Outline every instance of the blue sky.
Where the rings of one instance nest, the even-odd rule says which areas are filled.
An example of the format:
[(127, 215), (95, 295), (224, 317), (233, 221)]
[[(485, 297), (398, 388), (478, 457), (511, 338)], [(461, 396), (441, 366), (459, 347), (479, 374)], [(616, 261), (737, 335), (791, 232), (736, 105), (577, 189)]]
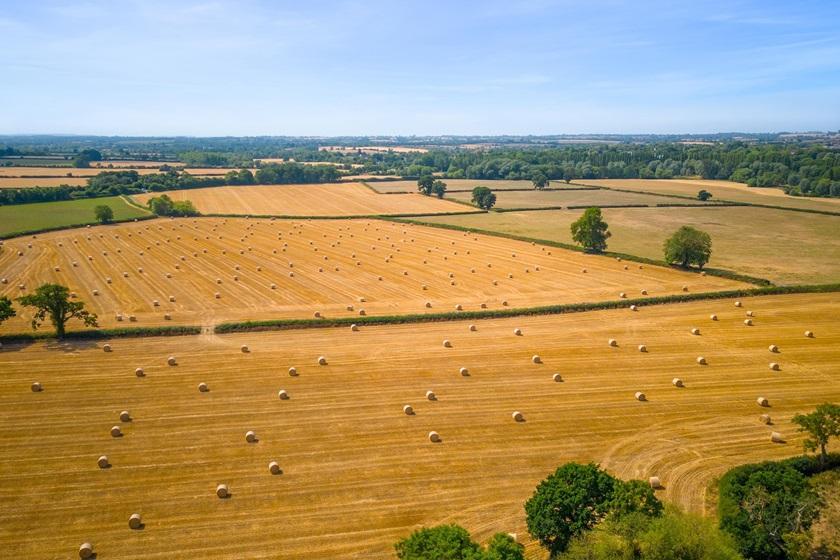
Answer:
[(141, 135), (264, 135), (648, 133), (700, 133), (728, 131), (840, 130), (840, 1), (602, 1), (500, 0), (400, 1), (134, 0), (76, 1), (0, 0), (0, 133), (63, 133)]

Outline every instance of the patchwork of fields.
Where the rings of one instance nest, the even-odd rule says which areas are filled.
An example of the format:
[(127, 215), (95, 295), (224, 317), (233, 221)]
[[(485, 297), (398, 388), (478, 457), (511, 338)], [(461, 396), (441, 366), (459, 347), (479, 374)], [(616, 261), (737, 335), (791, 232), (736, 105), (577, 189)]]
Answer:
[[(126, 325), (132, 315), (140, 326), (167, 324), (207, 325), (227, 320), (282, 318), (311, 318), (316, 311), (325, 317), (402, 314), (451, 312), (460, 304), (464, 310), (511, 308), (619, 299), (620, 292), (639, 298), (643, 289), (651, 296), (680, 293), (684, 286), (692, 292), (709, 292), (750, 286), (718, 277), (686, 273), (670, 268), (619, 262), (614, 259), (488, 236), (467, 235), (461, 232), (375, 220), (288, 220), (200, 218), (148, 221), (51, 233), (6, 241), (0, 264), (5, 284), (0, 284), (0, 295), (15, 296), (46, 281), (65, 284), (99, 316), (102, 327), (116, 327), (118, 313)], [(29, 315), (24, 312), (0, 326), (0, 333), (27, 331)]]
[[(835, 294), (749, 298), (741, 309), (724, 300), (566, 315), (477, 321), (473, 332), (464, 321), (351, 329), (323, 329), (215, 336), (111, 340), (110, 354), (99, 343), (74, 342), (3, 346), (0, 359), (0, 478), (7, 489), (0, 515), (0, 545), (9, 557), (70, 558), (82, 542), (91, 541), (101, 558), (167, 559), (177, 557), (288, 558), (389, 556), (394, 542), (421, 526), (458, 522), (480, 541), (499, 531), (516, 533), (532, 558), (542, 554), (527, 535), (522, 504), (544, 476), (566, 461), (596, 461), (621, 478), (659, 476), (665, 487), (659, 496), (695, 511), (706, 511), (706, 485), (733, 465), (800, 454), (802, 443), (789, 418), (824, 401), (840, 399), (840, 303)], [(126, 521), (133, 511), (143, 514), (144, 529), (131, 531)], [(214, 488), (228, 483), (232, 497), (218, 500)], [(770, 443), (770, 430), (780, 432), (787, 443)], [(268, 461), (277, 461), (284, 473), (270, 475)], [(754, 311), (754, 327), (744, 326), (745, 310)], [(772, 427), (758, 421), (762, 411), (772, 415)], [(246, 430), (255, 430), (258, 442), (246, 443)], [(97, 467), (98, 456), (107, 455), (110, 468)], [(121, 425), (123, 437), (110, 437), (113, 425)], [(128, 410), (133, 420), (120, 423), (120, 410)], [(758, 396), (769, 398), (769, 409), (755, 404)], [(427, 433), (438, 431), (441, 443), (430, 443)], [(33, 380), (44, 386), (40, 394), (29, 391)], [(512, 411), (522, 411), (524, 422), (511, 420)], [(636, 390), (646, 393), (646, 403), (633, 398)], [(685, 381), (682, 389), (672, 386), (674, 376)], [(402, 412), (405, 404), (413, 405), (415, 415)], [(768, 362), (779, 362), (781, 371), (771, 371)]]
[[(173, 200), (191, 200), (200, 212), (214, 214), (266, 215), (291, 216), (355, 216), (409, 214), (427, 214), (457, 212), (469, 212), (470, 208), (444, 200), (415, 194), (407, 194), (403, 196), (391, 196), (379, 195), (364, 185), (357, 183), (340, 183), (342, 184), (233, 186), (173, 191), (166, 192)], [(134, 196), (143, 205), (155, 194)]]

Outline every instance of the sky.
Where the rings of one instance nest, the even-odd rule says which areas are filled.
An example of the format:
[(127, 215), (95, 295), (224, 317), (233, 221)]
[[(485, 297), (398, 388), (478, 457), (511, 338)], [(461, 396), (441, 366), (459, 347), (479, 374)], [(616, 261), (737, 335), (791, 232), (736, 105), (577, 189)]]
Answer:
[(104, 0), (78, 1), (0, 0), (0, 134), (44, 133), (213, 136), (258, 135), (440, 135), (766, 132), (840, 129), (840, 1), (778, 0), (737, 1), (405, 0)]

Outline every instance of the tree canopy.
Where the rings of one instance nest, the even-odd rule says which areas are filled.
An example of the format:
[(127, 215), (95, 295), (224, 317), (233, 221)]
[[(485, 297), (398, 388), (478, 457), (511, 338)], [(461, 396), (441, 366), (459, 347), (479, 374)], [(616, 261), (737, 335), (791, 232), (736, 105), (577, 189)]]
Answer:
[(63, 338), (65, 334), (66, 322), (71, 319), (77, 319), (83, 322), (85, 326), (97, 327), (97, 315), (86, 310), (83, 301), (71, 301), (69, 289), (64, 286), (48, 283), (38, 287), (34, 293), (21, 296), (17, 301), (22, 305), (36, 308), (31, 324), (34, 331), (48, 318), (56, 330), (56, 338)]
[(831, 438), (840, 437), (840, 405), (829, 403), (825, 403), (818, 406), (813, 413), (805, 414), (796, 414), (791, 421), (799, 426), (799, 431), (808, 435), (803, 444), (807, 451), (820, 451), (820, 464), (825, 465), (828, 454), (826, 448)]
[(480, 186), (475, 186), (472, 191), (472, 196), (471, 200), (473, 204), (485, 210), (488, 210), (494, 206), (496, 202), (496, 195), (488, 187)]
[(594, 207), (587, 209), (579, 219), (571, 224), (571, 231), (573, 240), (580, 245), (584, 247), (585, 250), (593, 252), (603, 252), (607, 247), (606, 240), (612, 235), (608, 230), (608, 225), (603, 219), (600, 208)]
[(171, 216), (175, 217), (196, 216), (200, 214), (189, 200), (179, 201), (173, 201), (168, 195), (164, 195), (153, 197), (148, 201), (148, 205), (152, 212), (159, 216)]
[(0, 323), (16, 315), (16, 313), (12, 305), (12, 301), (8, 297), (4, 296), (0, 296)]
[(114, 216), (113, 210), (110, 206), (106, 205), (98, 205), (94, 207), (94, 213), (95, 217), (100, 223), (104, 224), (109, 223), (113, 220)]
[(497, 533), (491, 538), (486, 550), (472, 540), (468, 532), (463, 528), (457, 525), (441, 525), (435, 527), (419, 529), (406, 538), (397, 542), (395, 546), (397, 558), (404, 560), (524, 560), (523, 547), (505, 533)]
[(665, 262), (678, 264), (683, 267), (687, 267), (691, 265), (697, 265), (700, 269), (710, 260), (712, 245), (711, 237), (707, 233), (689, 226), (682, 226), (670, 237), (663, 244)]

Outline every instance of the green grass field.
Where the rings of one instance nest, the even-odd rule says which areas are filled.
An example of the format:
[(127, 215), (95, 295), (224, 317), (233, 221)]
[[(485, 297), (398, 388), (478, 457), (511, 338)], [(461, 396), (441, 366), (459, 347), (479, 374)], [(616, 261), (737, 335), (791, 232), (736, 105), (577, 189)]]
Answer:
[(120, 197), (105, 197), (92, 199), (0, 206), (0, 236), (7, 236), (14, 233), (25, 232), (43, 229), (91, 223), (96, 223), (93, 208), (98, 205), (108, 205), (113, 209), (115, 221), (148, 216), (149, 212), (142, 210), (127, 203)]
[[(634, 208), (604, 209), (603, 213), (612, 234), (607, 249), (662, 260), (662, 246), (665, 239), (682, 225), (691, 225), (709, 233), (714, 241), (710, 267), (727, 269), (770, 280), (777, 284), (826, 283), (840, 281), (840, 217), (760, 208), (738, 207), (707, 207), (703, 208)], [(508, 233), (535, 238), (572, 243), (569, 225), (581, 215), (582, 210), (549, 210), (545, 211), (494, 213), (473, 215), (423, 218), (428, 222), (443, 223)]]
[[(497, 201), (495, 207), (500, 209), (562, 207), (591, 205), (592, 206), (639, 205), (654, 206), (658, 204), (670, 204), (681, 203), (701, 205), (710, 204), (699, 201), (685, 201), (669, 197), (635, 193), (622, 192), (603, 189), (591, 190), (555, 190), (539, 191), (534, 189), (526, 191), (518, 191), (496, 190)], [(471, 200), (471, 192), (456, 192), (448, 194), (447, 198), (468, 202)]]

